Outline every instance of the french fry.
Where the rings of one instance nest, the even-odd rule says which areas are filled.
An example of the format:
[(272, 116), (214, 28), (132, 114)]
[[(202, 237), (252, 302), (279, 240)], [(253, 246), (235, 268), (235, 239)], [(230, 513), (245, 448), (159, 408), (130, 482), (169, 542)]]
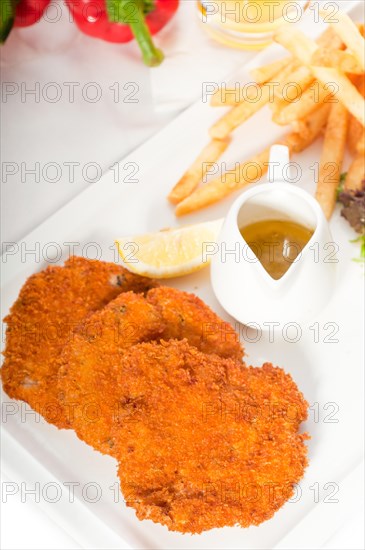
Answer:
[[(273, 99), (273, 86), (268, 83), (261, 86), (251, 86), (249, 89), (250, 91), (242, 102), (234, 107), (227, 113), (220, 118), (210, 129), (210, 136), (214, 139), (224, 139), (234, 131), (240, 125), (247, 120)], [(276, 78), (279, 83), (291, 72), (291, 66), (289, 65), (277, 74)]]
[(169, 201), (173, 204), (177, 204), (190, 195), (196, 188), (207, 173), (208, 169), (217, 161), (226, 149), (229, 143), (230, 139), (222, 140), (216, 140), (212, 139), (203, 149), (200, 154), (171, 191), (168, 197)]
[(313, 41), (302, 32), (297, 29), (285, 26), (278, 29), (274, 35), (274, 40), (283, 46), (301, 63), (309, 67), (311, 64), (311, 59), (319, 48), (325, 48), (334, 51), (343, 49), (344, 45), (340, 37), (336, 35), (332, 28), (328, 28), (316, 41)]
[(253, 79), (257, 84), (261, 85), (269, 81), (280, 71), (289, 65), (290, 63), (293, 69), (295, 64), (291, 57), (286, 57), (286, 58), (278, 60), (263, 66), (256, 68), (250, 70), (250, 74)]
[(291, 54), (303, 64), (309, 66), (311, 63), (311, 58), (320, 47), (330, 48), (333, 50), (339, 49), (343, 47), (341, 39), (335, 34), (331, 28), (327, 29), (318, 39), (316, 42), (307, 37), (306, 35), (297, 29), (286, 26), (278, 29), (274, 35), (274, 40), (285, 47)]
[(331, 97), (331, 93), (322, 83), (315, 81), (314, 85), (307, 89), (296, 102), (286, 103), (285, 107), (278, 111), (273, 113), (273, 121), (280, 125), (287, 125), (299, 119), (307, 116), (320, 107), (321, 104), (325, 103), (329, 103), (333, 101), (338, 102), (338, 100)]
[(357, 76), (354, 82), (358, 90), (364, 98), (365, 96), (365, 73), (360, 76)]
[[(331, 107), (330, 103), (326, 103), (310, 115), (310, 116), (296, 120), (292, 123), (293, 133), (294, 135), (298, 134), (305, 140), (310, 139), (313, 134), (317, 135), (323, 129)], [(295, 153), (296, 151), (293, 149)]]
[[(282, 75), (289, 74), (298, 68), (298, 63), (288, 56), (287, 58), (273, 62), (267, 65), (257, 68), (251, 70), (250, 73), (256, 84), (260, 86), (270, 81), (282, 71)], [(244, 94), (241, 94), (241, 90), (246, 85), (242, 85), (242, 88), (238, 89), (235, 87), (221, 87), (212, 94), (210, 105), (214, 107), (223, 106), (234, 106), (243, 101), (243, 96), (248, 99), (255, 99), (258, 95), (251, 86), (252, 83), (248, 83), (250, 86)]]
[[(304, 65), (298, 65), (296, 69), (285, 78), (282, 81), (279, 87), (275, 89), (274, 96), (280, 98), (285, 98), (283, 93), (286, 85), (290, 83), (295, 83), (304, 92), (314, 80), (314, 78), (309, 68)], [(330, 27), (316, 40), (317, 47), (324, 48), (335, 51), (344, 46), (341, 40)]]
[(317, 67), (312, 66), (311, 69), (316, 78), (324, 84), (329, 84), (338, 88), (335, 95), (346, 107), (353, 116), (365, 127), (365, 102), (362, 96), (345, 74), (338, 70), (333, 68)]
[[(293, 58), (288, 57), (281, 60), (250, 70), (250, 74), (257, 84), (261, 85), (268, 82), (282, 70), (288, 67), (290, 70), (286, 79), (281, 84), (280, 89), (275, 91), (275, 95), (279, 97), (281, 96), (282, 85), (291, 82), (295, 82), (304, 89), (313, 81), (313, 77), (308, 69), (299, 65)], [(329, 27), (321, 34), (317, 40), (317, 45), (326, 48), (339, 48), (343, 45), (341, 41), (334, 32), (332, 28)]]
[(221, 106), (236, 106), (244, 101), (255, 101), (260, 93), (262, 87), (257, 85), (256, 83), (249, 82), (244, 84), (239, 88), (219, 88), (212, 96), (210, 105), (214, 107)]
[[(314, 78), (309, 68), (300, 64), (288, 77), (283, 79), (279, 87), (275, 89), (274, 96), (283, 100), (284, 96), (283, 93), (287, 84), (294, 83), (304, 92), (313, 82)], [(340, 38), (336, 35), (330, 26), (317, 40), (316, 43), (319, 47), (313, 55), (312, 57), (315, 56), (318, 49), (325, 48), (326, 50), (335, 52), (344, 46)]]
[(316, 42), (319, 47), (335, 49), (343, 49), (344, 45), (341, 39), (334, 31), (331, 27), (327, 27), (325, 31), (320, 35)]
[(365, 129), (362, 130), (364, 130), (360, 139), (357, 145), (356, 151), (360, 154), (365, 155)]
[[(286, 63), (288, 64), (275, 75), (275, 82), (267, 82), (260, 87), (250, 89), (250, 93), (242, 102), (235, 106), (212, 126), (210, 130), (211, 137), (217, 139), (223, 139), (227, 136), (236, 128), (243, 123), (270, 101), (271, 103), (272, 96), (271, 89), (275, 90), (275, 86), (279, 85), (278, 94), (278, 98), (282, 94), (286, 83), (294, 80), (289, 76), (299, 70), (298, 64), (294, 61)], [(327, 47), (338, 48), (342, 46), (342, 41), (336, 35), (331, 28), (327, 29), (319, 38), (316, 44), (302, 33), (285, 28), (285, 30), (277, 33), (278, 41), (288, 48), (300, 62), (309, 65), (313, 54), (320, 47)], [(293, 74), (294, 78), (300, 77), (298, 85), (303, 87), (304, 92), (314, 79), (310, 67), (304, 68), (297, 74)], [(213, 100), (216, 105), (222, 103), (217, 96), (213, 96)], [(282, 108), (279, 102), (274, 108), (274, 112), (279, 112)], [(304, 116), (316, 108), (316, 105), (301, 114)]]
[[(177, 205), (175, 212), (177, 216), (185, 215), (215, 203), (227, 196), (237, 189), (254, 182), (267, 172), (270, 152), (270, 148), (264, 149), (264, 151), (245, 162), (237, 166), (235, 170), (231, 171), (220, 177), (216, 178), (205, 185), (199, 188), (191, 195)], [(244, 179), (241, 175), (244, 174)]]
[[(240, 165), (233, 171), (228, 172), (199, 188), (177, 206), (175, 212), (177, 216), (185, 215), (201, 209), (217, 202), (237, 190), (254, 182), (260, 176), (264, 175), (268, 168), (270, 146), (263, 151)], [(288, 146), (291, 152), (300, 152), (310, 145), (321, 132), (327, 120), (330, 105), (324, 105), (308, 118), (307, 123), (307, 131), (305, 135), (301, 135), (296, 133), (290, 133), (278, 143)]]
[[(362, 152), (365, 153), (365, 129), (357, 119), (351, 114), (349, 122), (348, 133), (347, 141), (349, 149), (352, 156), (357, 156), (357, 154)], [(365, 80), (364, 76), (361, 78), (357, 78), (356, 86), (358, 90), (363, 97), (365, 96)]]
[(323, 104), (315, 111), (308, 116), (301, 120), (301, 132), (294, 131), (285, 137), (281, 144), (286, 145), (289, 147), (290, 152), (295, 153), (300, 153), (310, 145), (311, 145), (316, 138), (321, 134), (327, 122), (331, 106), (328, 104)]
[(358, 152), (358, 147), (360, 142), (365, 141), (365, 129), (356, 118), (351, 114), (348, 127), (348, 137), (347, 141), (349, 150), (352, 156), (356, 156)]
[(229, 87), (223, 88), (225, 87), (221, 87), (215, 91), (211, 98), (210, 103), (211, 107), (228, 106), (234, 106), (241, 102), (241, 89)]
[(215, 139), (223, 139), (232, 133), (231, 132), (257, 112), (265, 105), (268, 103), (272, 94), (270, 87), (266, 86), (261, 87), (257, 85), (258, 98), (256, 101), (252, 100), (246, 100), (234, 107), (227, 113), (220, 118), (210, 129), (210, 136)]
[(320, 204), (327, 219), (330, 219), (334, 209), (336, 201), (336, 192), (339, 182), (345, 149), (348, 123), (348, 112), (345, 106), (341, 102), (332, 104), (325, 133), (323, 148), (320, 164), (318, 181), (316, 193), (316, 198)]
[(334, 50), (331, 48), (320, 48), (312, 55), (311, 64), (317, 66), (333, 67), (338, 69), (345, 73), (357, 74), (361, 74), (364, 72), (360, 64), (356, 58), (348, 51)]
[(286, 93), (285, 92), (289, 87), (290, 84), (295, 84), (297, 88), (303, 92), (314, 82), (314, 78), (311, 72), (308, 68), (304, 66), (300, 66), (293, 72), (281, 81), (280, 85), (275, 89), (274, 93), (274, 97), (280, 99), (286, 99), (285, 97)]
[[(258, 68), (255, 68), (250, 71), (251, 76), (257, 85), (261, 86), (271, 80), (282, 71), (282, 75), (289, 74), (298, 68), (298, 63), (289, 57), (276, 61)], [(210, 105), (214, 107), (221, 106), (235, 106), (243, 100), (243, 94), (241, 95), (241, 89), (237, 89), (236, 87), (223, 87), (223, 86), (215, 91), (211, 98)], [(248, 99), (255, 99), (258, 95), (251, 86), (245, 92), (244, 97)], [(242, 87), (243, 90), (244, 85)]]
[(283, 46), (297, 58), (302, 63), (307, 66), (310, 66), (312, 57), (317, 50), (319, 46), (313, 41), (302, 33), (301, 31), (285, 26), (285, 28), (280, 28), (274, 35), (274, 40)]
[(344, 186), (346, 190), (361, 190), (363, 186), (363, 182), (365, 179), (365, 159), (364, 152), (359, 152), (351, 164), (346, 177)]
[(359, 121), (365, 127), (365, 115), (364, 100), (356, 88), (349, 80), (344, 73), (335, 68), (319, 67), (311, 65), (311, 59), (313, 55), (318, 49), (318, 45), (298, 30), (288, 29), (285, 26), (285, 30), (280, 30), (275, 33), (274, 38), (276, 41), (285, 47), (296, 57), (309, 68), (314, 76), (324, 85), (332, 85), (336, 96)]
[[(365, 41), (358, 27), (345, 12), (337, 11), (336, 16), (337, 22), (330, 23), (331, 27), (334, 31), (341, 39), (357, 60), (364, 72), (365, 70)], [(321, 16), (327, 16), (329, 7), (327, 8), (322, 8), (319, 12)]]
[(351, 115), (348, 128), (348, 141), (347, 139), (349, 149), (352, 156), (357, 156), (358, 153), (365, 153), (365, 128), (360, 124), (358, 120)]
[(269, 106), (272, 112), (272, 120), (275, 116), (279, 116), (280, 112), (287, 107), (287, 102), (274, 96), (273, 101), (274, 102), (271, 102)]

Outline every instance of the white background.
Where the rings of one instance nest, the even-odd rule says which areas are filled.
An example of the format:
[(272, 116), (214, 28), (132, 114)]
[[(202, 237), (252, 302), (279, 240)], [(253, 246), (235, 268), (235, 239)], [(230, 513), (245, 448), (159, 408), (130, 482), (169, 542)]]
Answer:
[[(250, 53), (226, 49), (210, 41), (199, 26), (194, 0), (183, 0), (176, 18), (157, 36), (156, 41), (165, 51), (166, 60), (160, 68), (149, 70), (141, 64), (136, 44), (112, 45), (83, 36), (68, 20), (67, 13), (63, 10), (62, 19), (56, 23), (44, 21), (31, 28), (14, 31), (2, 51), (2, 81), (18, 84), (20, 91), (25, 85), (29, 88), (39, 85), (41, 93), (39, 104), (29, 94), (25, 99), (19, 91), (2, 102), (2, 162), (12, 162), (19, 166), (19, 172), (2, 183), (2, 241), (17, 241), (88, 185), (76, 169), (75, 181), (71, 182), (65, 162), (79, 162), (81, 166), (94, 161), (105, 170), (161, 128), (198, 97), (203, 81), (219, 81), (251, 57)], [(80, 548), (30, 497), (23, 504), (19, 494), (8, 498), (7, 504), (1, 506), (1, 548)], [(354, 502), (353, 518), (321, 547), (326, 548), (363, 548), (362, 515)], [(57, 183), (28, 181), (22, 183), (21, 162), (30, 168), (38, 162), (41, 168), (51, 161), (59, 164), (63, 173)], [(75, 102), (69, 103), (64, 82), (79, 82), (81, 87), (90, 82), (98, 83), (102, 91), (102, 99), (96, 103), (90, 103), (76, 92)], [(127, 82), (135, 82), (140, 88), (140, 101), (137, 105), (115, 102), (110, 88), (117, 81), (122, 86)], [(56, 82), (64, 94), (58, 103), (45, 100), (42, 94), (50, 82)], [(61, 4), (50, 13), (48, 18), (57, 17)], [(12, 481), (9, 477), (3, 475), (2, 482)]]

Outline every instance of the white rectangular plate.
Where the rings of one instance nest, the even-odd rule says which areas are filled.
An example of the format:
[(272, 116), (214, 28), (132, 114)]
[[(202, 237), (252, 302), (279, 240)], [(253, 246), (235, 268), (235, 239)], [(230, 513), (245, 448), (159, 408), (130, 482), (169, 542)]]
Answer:
[[(359, 246), (348, 242), (356, 236), (337, 211), (331, 223), (333, 239), (338, 245), (338, 283), (332, 301), (323, 313), (309, 326), (302, 325), (301, 339), (295, 343), (283, 331), (283, 327), (276, 327), (273, 341), (263, 333), (256, 343), (248, 341), (244, 327), (237, 326), (247, 350), (246, 361), (257, 366), (268, 360), (290, 372), (311, 405), (308, 421), (304, 427), (312, 436), (309, 446), (310, 464), (300, 487), (300, 498), (286, 505), (270, 520), (258, 527), (221, 529), (194, 536), (177, 534), (149, 521), (138, 522), (132, 509), (125, 506), (121, 495), (115, 492), (118, 483), (115, 461), (94, 451), (82, 442), (70, 431), (60, 431), (31, 414), (25, 405), (19, 403), (17, 414), (5, 414), (3, 427), (5, 467), (13, 480), (56, 482), (63, 490), (61, 501), (55, 504), (44, 503), (47, 509), (81, 546), (89, 548), (233, 549), (288, 548), (320, 548), (361, 503), (361, 491), (355, 469), (362, 459), (362, 437), (363, 365), (362, 348), (363, 320), (360, 306), (363, 302), (363, 269), (351, 259), (359, 254)], [(27, 277), (55, 260), (59, 263), (68, 256), (70, 243), (74, 243), (74, 253), (91, 257), (100, 252), (103, 260), (117, 260), (113, 240), (119, 236), (158, 230), (162, 228), (222, 217), (237, 194), (210, 208), (178, 221), (166, 200), (167, 193), (206, 142), (208, 127), (223, 112), (199, 101), (157, 135), (121, 162), (119, 178), (109, 171), (99, 182), (85, 191), (2, 256), (2, 317), (6, 314)], [(234, 140), (223, 159), (227, 164), (242, 160), (271, 143), (283, 132), (271, 122), (268, 110), (263, 110), (236, 131)], [(216, 301), (209, 282), (209, 268), (199, 273), (169, 282), (173, 286), (196, 293), (221, 315), (229, 320)], [(296, 184), (314, 193), (313, 164), (319, 160), (321, 144), (317, 143), (294, 160), (300, 164), (303, 173)], [(233, 79), (249, 80), (248, 68), (272, 60), (280, 54), (280, 48), (275, 46), (261, 53)], [(84, 486), (89, 483), (97, 483), (101, 492), (98, 502), (91, 502), (94, 494), (91, 486), (89, 497)], [(65, 482), (76, 482), (75, 500), (71, 504)], [(312, 25), (307, 17), (306, 24), (313, 36), (321, 31), (321, 25)], [(356, 2), (350, 5), (355, 19), (362, 16)], [(3, 395), (3, 410), (9, 412), (9, 399)]]

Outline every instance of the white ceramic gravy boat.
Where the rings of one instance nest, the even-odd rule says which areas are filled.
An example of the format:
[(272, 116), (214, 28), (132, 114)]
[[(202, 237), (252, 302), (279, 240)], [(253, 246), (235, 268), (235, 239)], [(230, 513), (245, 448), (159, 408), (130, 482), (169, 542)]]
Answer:
[[(336, 246), (333, 242), (327, 221), (317, 201), (305, 191), (283, 180), (283, 174), (287, 172), (289, 160), (288, 148), (282, 146), (273, 146), (271, 150), (270, 163), (274, 162), (275, 169), (274, 173), (280, 176), (272, 183), (259, 184), (246, 191), (234, 202), (225, 219), (218, 240), (218, 252), (212, 257), (211, 272), (211, 280), (214, 292), (219, 302), (228, 313), (243, 324), (259, 323), (262, 329), (271, 322), (287, 323), (308, 321), (312, 319), (324, 308), (334, 289), (337, 259), (335, 255)], [(277, 280), (273, 279), (265, 269), (244, 240), (240, 232), (240, 227), (259, 221), (268, 219), (290, 220), (311, 228), (314, 232), (311, 238), (300, 254), (281, 278)]]

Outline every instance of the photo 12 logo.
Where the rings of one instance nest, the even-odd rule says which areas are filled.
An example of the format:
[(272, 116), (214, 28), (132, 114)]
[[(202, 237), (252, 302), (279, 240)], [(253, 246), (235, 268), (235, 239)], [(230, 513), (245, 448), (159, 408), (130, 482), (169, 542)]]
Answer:
[[(313, 22), (320, 22), (319, 13), (323, 3), (317, 1), (309, 2), (301, 0), (214, 0), (200, 0), (202, 6), (201, 15), (201, 23), (209, 23), (213, 20), (222, 24), (229, 22), (237, 25), (241, 24), (256, 24), (262, 22), (267, 24), (271, 24), (280, 20), (284, 23), (296, 23), (300, 21), (303, 16), (306, 9), (312, 12)], [(326, 2), (327, 9), (326, 18), (327, 22), (336, 22), (335, 14), (340, 10), (338, 4), (334, 2)]]
[(111, 98), (114, 103), (137, 104), (140, 102), (140, 95), (141, 84), (133, 81), (121, 82), (114, 82), (109, 85), (95, 81), (89, 82), (67, 81), (60, 82), (54, 81), (47, 82), (31, 81), (15, 82), (7, 81), (1, 83), (1, 102), (6, 104), (15, 99), (23, 103), (44, 103), (53, 104), (61, 102), (71, 104), (82, 101), (86, 103), (93, 104), (97, 103), (106, 98)]

